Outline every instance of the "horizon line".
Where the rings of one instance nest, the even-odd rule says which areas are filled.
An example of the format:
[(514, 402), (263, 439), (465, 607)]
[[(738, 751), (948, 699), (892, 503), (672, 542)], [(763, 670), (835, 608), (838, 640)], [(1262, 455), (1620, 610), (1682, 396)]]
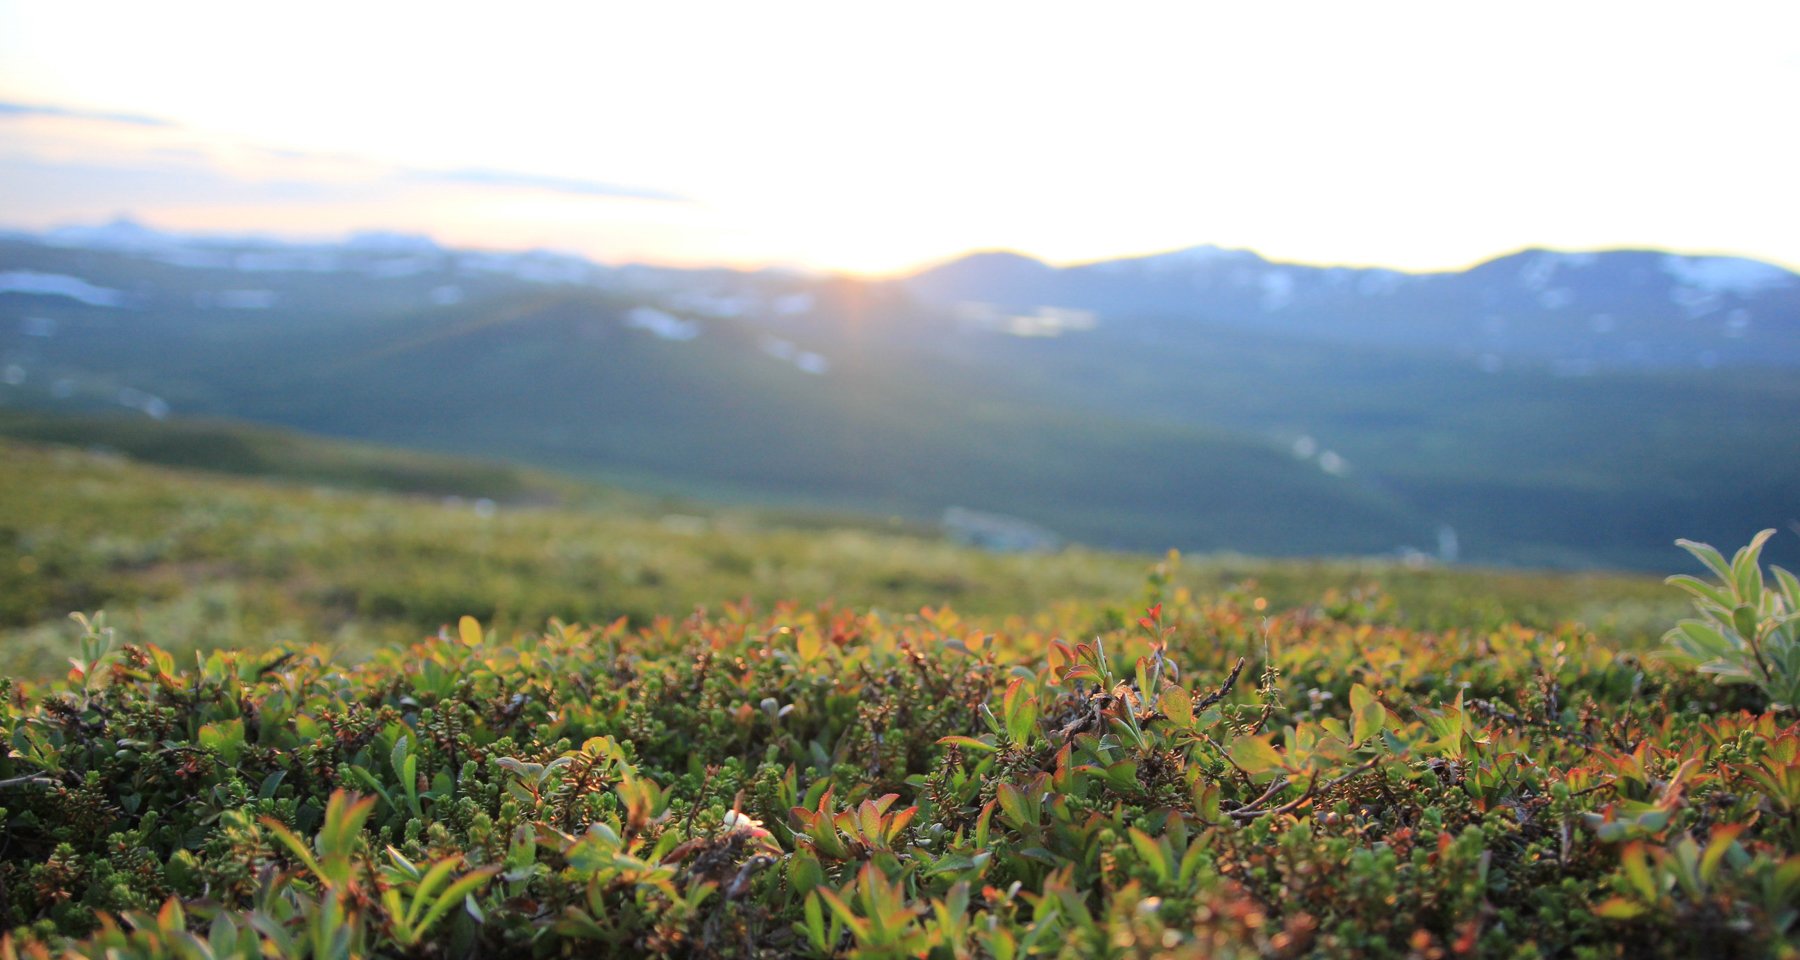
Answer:
[(128, 212), (104, 221), (71, 221), (40, 227), (0, 223), (0, 234), (21, 234), (41, 239), (56, 231), (94, 229), (126, 224), (175, 239), (217, 243), (237, 242), (300, 245), (343, 245), (359, 237), (384, 235), (424, 240), (448, 252), (541, 253), (577, 258), (600, 267), (643, 266), (690, 271), (723, 270), (746, 273), (781, 271), (879, 281), (902, 279), (978, 256), (1006, 255), (1060, 270), (1161, 257), (1202, 250), (1255, 256), (1268, 265), (1315, 269), (1376, 270), (1415, 276), (1426, 276), (1465, 273), (1480, 266), (1523, 254), (1537, 252), (1567, 255), (1615, 253), (1650, 253), (1694, 259), (1735, 259), (1762, 263), (1800, 276), (1800, 265), (1734, 251), (1674, 249), (1651, 245), (1566, 248), (1535, 244), (1497, 252), (1453, 267), (1411, 268), (1368, 262), (1290, 260), (1274, 258), (1256, 249), (1208, 242), (1100, 257), (1051, 259), (1010, 247), (973, 247), (957, 253), (918, 260), (895, 270), (862, 270), (826, 267), (784, 260), (682, 260), (678, 258), (602, 259), (580, 250), (542, 246), (499, 247), (461, 246), (444, 242), (429, 232), (385, 227), (355, 227), (325, 235), (249, 228), (240, 231), (171, 229), (155, 226)]

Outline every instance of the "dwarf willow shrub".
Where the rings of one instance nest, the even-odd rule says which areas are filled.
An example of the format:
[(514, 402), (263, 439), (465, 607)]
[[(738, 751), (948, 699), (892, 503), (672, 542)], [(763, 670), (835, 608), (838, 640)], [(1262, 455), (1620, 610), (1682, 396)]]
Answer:
[(1700, 618), (1684, 620), (1664, 636), (1667, 648), (1659, 653), (1664, 660), (1716, 676), (1719, 683), (1752, 685), (1761, 692), (1770, 709), (1792, 712), (1800, 708), (1800, 580), (1783, 568), (1771, 567), (1776, 584), (1769, 584), (1759, 563), (1761, 548), (1776, 531), (1765, 528), (1729, 562), (1712, 546), (1685, 540), (1677, 541), (1719, 578), (1711, 584), (1689, 575), (1672, 576), (1668, 581), (1689, 593)]
[(1157, 578), (1147, 611), (1123, 621), (1087, 610), (989, 624), (931, 608), (903, 617), (830, 608), (728, 606), (716, 614), (503, 636), (471, 621), (354, 667), (332, 662), (321, 648), (204, 654), (186, 666), (154, 643), (117, 644), (104, 621), (89, 618), (68, 679), (42, 686), (0, 681), (0, 958), (282, 956), (1107, 957), (1800, 956), (1800, 727), (1790, 715), (1739, 710), (1702, 676), (1644, 660), (1576, 627), (1402, 628), (1322, 604), (1274, 612), (1252, 596), (1199, 597)]

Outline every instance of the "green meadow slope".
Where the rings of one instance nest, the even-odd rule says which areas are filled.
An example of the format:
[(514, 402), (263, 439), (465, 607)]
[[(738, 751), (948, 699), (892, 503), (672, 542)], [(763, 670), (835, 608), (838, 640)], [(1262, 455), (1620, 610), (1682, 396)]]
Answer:
[[(120, 628), (180, 650), (328, 641), (355, 655), (416, 638), (469, 613), (506, 630), (539, 628), (547, 620), (639, 623), (727, 601), (843, 604), (901, 612), (945, 604), (972, 614), (1021, 617), (1066, 605), (1091, 606), (1094, 617), (1122, 616), (1157, 557), (1071, 548), (1052, 554), (1002, 555), (957, 546), (930, 527), (820, 512), (717, 507), (644, 495), (487, 463), (414, 454), (238, 424), (0, 415), (0, 496), (0, 654), (9, 670), (33, 675), (57, 668), (66, 655), (69, 611), (107, 608)], [(1582, 620), (1642, 638), (1677, 609), (1676, 600), (1651, 577), (1452, 569), (1415, 570), (1369, 561), (1265, 561), (1225, 557), (1188, 557), (1179, 583), (1199, 592), (1233, 588), (1280, 605), (1318, 601), (1332, 590), (1343, 607), (1382, 607), (1418, 626)]]
[[(1674, 589), (1643, 579), (1099, 554), (1000, 556), (830, 517), (711, 511), (569, 486), (563, 506), (348, 489), (380, 469), (384, 452), (254, 431), (308, 469), (305, 481), (204, 472), (190, 442), (183, 470), (134, 463), (90, 447), (100, 425), (77, 423), (78, 447), (0, 440), (0, 650), (0, 959), (436, 956), (641, 956), (683, 958), (1059, 958), (1774, 957), (1800, 956), (1800, 735), (1789, 692), (1800, 691), (1799, 582), (1764, 579), (1748, 554), (1696, 592), (1721, 604), (1683, 635), (1749, 683), (1734, 685), (1646, 651), (1646, 633), (1672, 620)], [(1776, 659), (1758, 676), (1739, 629)], [(55, 623), (62, 609), (101, 607), (110, 615)]]

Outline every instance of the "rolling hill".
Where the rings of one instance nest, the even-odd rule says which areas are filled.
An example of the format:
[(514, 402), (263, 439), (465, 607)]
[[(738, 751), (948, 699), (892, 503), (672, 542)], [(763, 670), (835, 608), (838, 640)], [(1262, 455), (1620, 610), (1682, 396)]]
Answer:
[[(1800, 411), (1793, 277), (1765, 264), (1628, 251), (1581, 256), (1529, 252), (1459, 273), (1424, 276), (1267, 263), (1255, 254), (1211, 249), (1061, 269), (1014, 255), (979, 255), (896, 281), (598, 265), (567, 256), (444, 250), (422, 239), (374, 235), (339, 244), (296, 245), (255, 238), (198, 240), (125, 225), (0, 239), (0, 405), (66, 411), (130, 408), (147, 417), (231, 417), (428, 450), (510, 459), (647, 490), (738, 502), (821, 506), (931, 522), (955, 506), (1023, 519), (1080, 542), (1125, 549), (1233, 550), (1268, 555), (1429, 553), (1487, 563), (1661, 568), (1677, 535), (1731, 542), (1799, 515), (1800, 438), (1786, 427)], [(1797, 551), (1782, 537), (1769, 553), (1788, 562)]]

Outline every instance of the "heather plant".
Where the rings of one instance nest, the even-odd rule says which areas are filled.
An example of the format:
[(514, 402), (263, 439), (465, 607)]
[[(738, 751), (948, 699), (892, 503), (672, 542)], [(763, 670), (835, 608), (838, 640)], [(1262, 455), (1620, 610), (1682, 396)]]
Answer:
[(1800, 956), (1800, 725), (1789, 712), (1745, 710), (1702, 675), (1635, 654), (1577, 626), (1420, 629), (1398, 623), (1377, 594), (1276, 609), (1255, 593), (1191, 591), (1168, 563), (1151, 576), (1136, 615), (1080, 605), (992, 621), (934, 607), (903, 615), (820, 606), (733, 604), (689, 616), (515, 633), (460, 625), (352, 665), (317, 647), (206, 653), (184, 666), (160, 647), (88, 619), (74, 668), (59, 682), (0, 685), (0, 958), (285, 956), (1094, 957)]

